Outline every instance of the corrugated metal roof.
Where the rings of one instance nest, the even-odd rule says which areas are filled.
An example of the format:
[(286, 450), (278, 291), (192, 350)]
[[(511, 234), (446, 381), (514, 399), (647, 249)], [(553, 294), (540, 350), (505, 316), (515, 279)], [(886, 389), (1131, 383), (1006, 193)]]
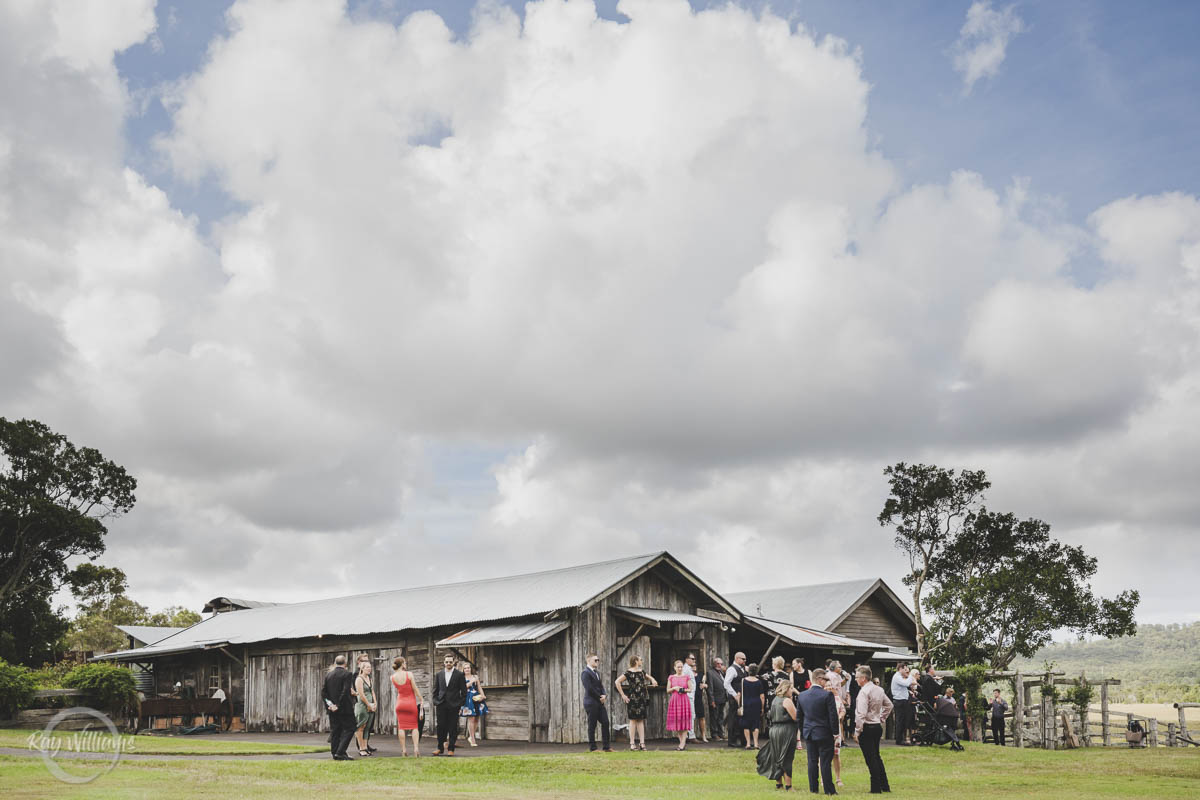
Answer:
[(152, 644), (186, 629), (181, 627), (126, 625), (116, 625), (118, 629), (137, 640), (147, 645)]
[(493, 645), (540, 643), (566, 629), (570, 624), (565, 621), (542, 622), (534, 621), (492, 625), (467, 629), (437, 642), (436, 646), (442, 648)]
[(886, 589), (905, 612), (911, 615), (911, 611), (883, 581), (872, 577), (843, 582), (728, 593), (724, 596), (745, 614), (777, 620), (786, 620), (816, 630), (829, 630), (878, 583)]
[(303, 638), (324, 635), (362, 635), (521, 618), (584, 605), (634, 573), (649, 566), (668, 554), (657, 553), (555, 570), (458, 583), (413, 588), (252, 609), (216, 615), (148, 647), (97, 657), (102, 660), (144, 657), (226, 643), (238, 645), (277, 639)]
[(870, 660), (877, 661), (914, 662), (919, 659), (918, 655), (914, 653), (895, 652), (887, 650), (875, 652)]
[(640, 621), (648, 622), (655, 625), (666, 623), (685, 623), (720, 624), (717, 620), (688, 613), (662, 609), (654, 609), (619, 606), (613, 606), (612, 610), (621, 612)]
[(746, 620), (798, 645), (804, 645), (833, 648), (876, 650), (886, 645), (851, 638), (827, 631), (814, 630), (764, 618), (746, 615)]
[(285, 604), (276, 602), (260, 601), (220, 596), (208, 601), (202, 609), (205, 613), (213, 611), (218, 607), (225, 606), (234, 606), (238, 607), (242, 610), (265, 607), (270, 607)]

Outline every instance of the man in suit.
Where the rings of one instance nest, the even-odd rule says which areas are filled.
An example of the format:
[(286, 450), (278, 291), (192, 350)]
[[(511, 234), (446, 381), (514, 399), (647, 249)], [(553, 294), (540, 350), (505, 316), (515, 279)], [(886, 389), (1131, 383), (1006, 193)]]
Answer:
[(612, 752), (610, 745), (610, 721), (606, 706), (607, 698), (602, 679), (598, 670), (599, 658), (595, 653), (587, 656), (587, 665), (580, 675), (584, 691), (584, 707), (587, 717), (589, 749), (592, 753), (597, 750), (595, 735), (596, 724), (600, 725), (604, 752)]
[[(456, 668), (456, 659), (451, 654), (444, 657), (444, 669), (438, 672), (435, 678), (433, 692), (433, 700), (436, 716), (437, 748), (433, 755), (454, 755), (458, 733), (460, 710), (466, 699), (466, 683), (464, 674)], [(448, 751), (445, 747), (448, 739)]]
[(708, 670), (707, 680), (709, 695), (708, 700), (710, 721), (709, 726), (712, 737), (718, 740), (725, 738), (724, 725), (727, 697), (724, 685), (724, 677), (725, 669), (723, 659), (718, 657), (713, 659), (712, 668)]
[(330, 722), (330, 744), (332, 759), (342, 761), (354, 759), (345, 752), (355, 731), (354, 701), (351, 694), (355, 676), (346, 668), (347, 659), (345, 655), (337, 655), (333, 668), (327, 673), (323, 685), (322, 694)]
[(825, 788), (825, 795), (836, 795), (831, 767), (835, 744), (841, 745), (835, 698), (827, 688), (828, 682), (824, 669), (819, 668), (812, 671), (812, 687), (799, 695), (796, 701), (798, 726), (807, 751), (810, 792), (815, 793), (819, 792), (818, 773)]

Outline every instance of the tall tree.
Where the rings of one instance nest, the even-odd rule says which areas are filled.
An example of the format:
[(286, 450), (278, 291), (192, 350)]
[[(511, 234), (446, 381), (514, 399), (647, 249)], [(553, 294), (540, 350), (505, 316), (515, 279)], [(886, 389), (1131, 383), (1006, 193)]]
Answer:
[(97, 558), (104, 550), (105, 520), (128, 512), (134, 506), (136, 480), (94, 448), (79, 448), (42, 423), (32, 420), (10, 421), (0, 416), (0, 611), (24, 593), (57, 589), (68, 575), (68, 560), (76, 557)]
[(983, 471), (964, 470), (961, 474), (932, 465), (917, 464), (911, 465), (900, 462), (883, 470), (890, 487), (890, 493), (878, 518), (880, 525), (895, 527), (895, 544), (909, 559), (910, 570), (903, 580), (912, 593), (913, 609), (916, 617), (915, 634), (921, 661), (926, 664), (941, 645), (929, 645), (922, 611), (925, 586), (935, 575), (934, 570), (941, 554), (965, 528), (969, 528), (986, 489), (991, 487)]
[(930, 615), (930, 635), (944, 650), (945, 659), (956, 664), (985, 663), (995, 670), (1006, 670), (1016, 657), (1028, 658), (1049, 642), (1055, 630), (1068, 630), (1081, 636), (1090, 634), (1109, 638), (1136, 633), (1134, 614), (1139, 598), (1138, 591), (1126, 590), (1110, 600), (1095, 596), (1088, 583), (1097, 571), (1098, 561), (1081, 548), (1064, 544), (1050, 537), (1050, 525), (1038, 519), (1018, 520), (1012, 513), (994, 513), (982, 508), (974, 517), (970, 526), (944, 548), (934, 562), (926, 608)]

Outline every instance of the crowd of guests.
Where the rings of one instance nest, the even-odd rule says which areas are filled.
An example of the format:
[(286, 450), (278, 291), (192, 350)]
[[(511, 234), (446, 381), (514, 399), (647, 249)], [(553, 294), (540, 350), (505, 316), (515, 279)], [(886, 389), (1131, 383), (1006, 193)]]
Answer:
[[(729, 747), (757, 750), (757, 771), (783, 789), (792, 789), (792, 768), (797, 749), (806, 752), (810, 791), (832, 794), (843, 784), (840, 755), (843, 742), (855, 741), (862, 750), (869, 773), (872, 794), (891, 791), (879, 750), (887, 719), (894, 718), (897, 745), (912, 745), (916, 703), (926, 704), (937, 723), (952, 729), (965, 719), (952, 687), (944, 687), (931, 666), (923, 675), (903, 663), (884, 685), (866, 664), (847, 672), (837, 660), (827, 661), (825, 667), (808, 670), (802, 657), (788, 661), (778, 656), (763, 665), (748, 664), (745, 653), (737, 652), (728, 666), (718, 656), (707, 669), (698, 666), (694, 652), (675, 662), (663, 685), (667, 698), (666, 727), (682, 752), (691, 740), (726, 740)], [(378, 705), (371, 658), (363, 653), (352, 672), (340, 655), (324, 681), (323, 696), (329, 713), (331, 754), (335, 760), (352, 760), (346, 751), (353, 740), (361, 757), (377, 752), (369, 741)], [(454, 755), (462, 718), (467, 720), (467, 743), (477, 747), (479, 721), (488, 711), (483, 687), (471, 664), (447, 655), (432, 682), (431, 693), (437, 740), (435, 755)], [(660, 686), (636, 653), (613, 684), (629, 719), (629, 749), (646, 751), (646, 722), (650, 708), (650, 690)], [(410, 738), (414, 757), (420, 755), (420, 735), (425, 723), (423, 696), (403, 657), (394, 658), (390, 680), (395, 690), (397, 733), (403, 756), (407, 756)], [(581, 677), (590, 751), (612, 752), (608, 697), (598, 655), (589, 655)], [(1004, 715), (1009, 707), (996, 690), (988, 708), (995, 743), (1004, 745)]]
[[(352, 740), (356, 743), (359, 756), (369, 757), (378, 751), (369, 743), (378, 709), (377, 693), (373, 683), (373, 665), (369, 655), (363, 654), (357, 659), (355, 671), (348, 670), (346, 656), (338, 655), (325, 678), (321, 692), (330, 720), (330, 750), (334, 760), (354, 760), (347, 752)], [(465, 661), (460, 670), (456, 657), (446, 655), (442, 669), (434, 677), (431, 696), (435, 717), (437, 747), (433, 756), (454, 756), (460, 730), (460, 720), (466, 719), (468, 745), (477, 747), (479, 721), (488, 711), (484, 690), (470, 663)], [(420, 756), (420, 736), (425, 724), (424, 703), (421, 691), (403, 656), (393, 659), (390, 680), (395, 690), (397, 734), (403, 757), (409, 756), (408, 743), (411, 738), (413, 757)]]

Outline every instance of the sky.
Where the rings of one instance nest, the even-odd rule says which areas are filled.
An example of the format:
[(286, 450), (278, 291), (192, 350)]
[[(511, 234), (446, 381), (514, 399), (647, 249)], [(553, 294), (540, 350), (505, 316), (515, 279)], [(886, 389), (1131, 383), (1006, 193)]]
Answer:
[(0, 416), (35, 418), (127, 467), (139, 480), (136, 509), (111, 523), (103, 563), (124, 568), (139, 603), (196, 607), (219, 595), (290, 601), (548, 568), (668, 549), (721, 591), (881, 576), (898, 588), (907, 562), (875, 520), (887, 494), (883, 468), (898, 461), (987, 470), (989, 507), (1039, 519), (1098, 558), (1097, 592), (1141, 591), (1140, 622), (1200, 620), (1193, 578), (1200, 552), (1200, 258), (1200, 5), (1177, 3), (692, 2), (669, 0), (482, 2), (247, 0), (223, 2), (3, 0), (0, 12)]

